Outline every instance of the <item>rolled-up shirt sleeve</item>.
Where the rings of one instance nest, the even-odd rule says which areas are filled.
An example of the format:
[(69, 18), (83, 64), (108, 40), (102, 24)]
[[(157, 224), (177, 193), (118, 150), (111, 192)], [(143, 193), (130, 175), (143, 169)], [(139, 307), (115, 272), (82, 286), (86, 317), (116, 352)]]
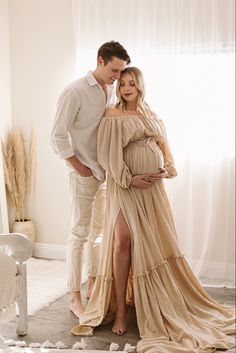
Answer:
[(66, 159), (74, 155), (74, 152), (70, 142), (70, 136), (69, 132), (70, 128), (74, 121), (80, 109), (80, 98), (78, 93), (73, 89), (65, 89), (59, 98), (57, 105), (56, 113), (51, 134), (51, 145), (55, 153), (59, 155), (62, 159)]

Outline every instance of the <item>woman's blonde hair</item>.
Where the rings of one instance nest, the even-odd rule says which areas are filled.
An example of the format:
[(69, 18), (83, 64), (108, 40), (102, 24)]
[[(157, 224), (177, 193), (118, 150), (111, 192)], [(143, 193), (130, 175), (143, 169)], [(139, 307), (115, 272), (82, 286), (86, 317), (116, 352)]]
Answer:
[(125, 73), (130, 73), (133, 78), (135, 85), (138, 90), (137, 112), (138, 111), (139, 112), (143, 115), (149, 117), (151, 117), (151, 111), (149, 105), (145, 102), (144, 97), (145, 99), (145, 91), (143, 74), (142, 74), (141, 70), (136, 67), (128, 67), (123, 71), (122, 71), (120, 79), (117, 82), (116, 93), (118, 101), (116, 104), (116, 108), (125, 111), (126, 107), (126, 103), (125, 101), (122, 97), (120, 93), (120, 83), (122, 79), (122, 75)]

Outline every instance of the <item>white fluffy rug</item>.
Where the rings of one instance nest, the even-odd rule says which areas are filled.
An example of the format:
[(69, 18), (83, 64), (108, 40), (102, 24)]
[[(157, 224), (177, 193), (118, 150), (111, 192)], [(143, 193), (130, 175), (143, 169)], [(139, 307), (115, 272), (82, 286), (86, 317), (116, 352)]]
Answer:
[(67, 293), (68, 290), (66, 284), (66, 261), (48, 260), (32, 258), (27, 262), (27, 274), (28, 278), (27, 282), (28, 286), (28, 314), (33, 315), (37, 311), (42, 308), (48, 305), (61, 296)]
[[(94, 350), (79, 350), (62, 349), (64, 350), (58, 349), (47, 349), (39, 348), (41, 349), (31, 348), (23, 348), (13, 347), (9, 347), (7, 348), (0, 348), (0, 353), (79, 353), (77, 352), (86, 353), (108, 353), (108, 351)], [(127, 353), (124, 351), (116, 351), (116, 353)]]
[[(0, 353), (79, 353), (77, 352), (86, 353), (108, 353), (108, 351), (94, 350), (79, 350), (61, 349), (47, 349), (39, 348), (41, 349), (31, 348), (21, 348), (13, 347), (9, 347), (7, 348), (0, 348)], [(127, 353), (124, 351), (116, 351), (116, 353)]]

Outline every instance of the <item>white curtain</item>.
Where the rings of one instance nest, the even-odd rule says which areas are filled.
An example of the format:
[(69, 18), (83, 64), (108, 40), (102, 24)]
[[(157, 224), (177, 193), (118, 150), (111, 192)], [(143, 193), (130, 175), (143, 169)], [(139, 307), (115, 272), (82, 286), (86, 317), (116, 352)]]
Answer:
[(132, 64), (142, 69), (145, 77), (148, 102), (165, 123), (179, 174), (177, 178), (166, 182), (166, 186), (174, 216), (181, 246), (194, 271), (204, 285), (234, 286), (234, 153), (234, 97), (235, 93), (234, 68), (235, 42), (234, 33), (234, 0), (73, 0), (74, 27), (77, 58), (77, 77), (85, 74), (87, 70), (95, 68), (97, 49), (103, 43), (112, 39), (122, 42), (132, 58)]

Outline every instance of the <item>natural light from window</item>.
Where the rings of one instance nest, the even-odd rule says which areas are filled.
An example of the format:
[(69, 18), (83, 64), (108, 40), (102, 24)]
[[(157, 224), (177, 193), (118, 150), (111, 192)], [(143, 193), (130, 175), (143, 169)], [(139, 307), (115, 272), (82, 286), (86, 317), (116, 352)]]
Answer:
[[(138, 66), (144, 73), (146, 85), (146, 95), (147, 101), (156, 113), (164, 120), (176, 161), (179, 165), (189, 157), (193, 163), (217, 163), (222, 157), (231, 158), (234, 154), (235, 108), (234, 104), (235, 90), (234, 73), (235, 69), (234, 62), (235, 56), (229, 53), (223, 54), (211, 54), (201, 53), (172, 55), (168, 54), (139, 54), (131, 51), (132, 65)], [(83, 73), (96, 66), (95, 58), (97, 53), (92, 52), (80, 53), (77, 72), (77, 77)]]

